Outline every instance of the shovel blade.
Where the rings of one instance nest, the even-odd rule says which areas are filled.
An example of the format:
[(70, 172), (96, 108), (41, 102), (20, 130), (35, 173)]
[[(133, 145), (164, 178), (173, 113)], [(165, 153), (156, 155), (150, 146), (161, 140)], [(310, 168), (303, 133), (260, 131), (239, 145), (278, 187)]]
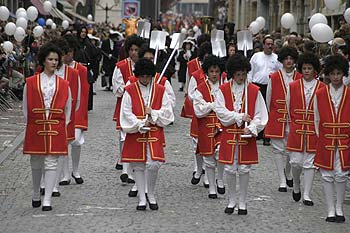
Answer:
[(145, 21), (138, 21), (137, 31), (137, 35), (143, 38), (149, 39), (150, 34), (151, 24), (149, 22)]
[(243, 30), (238, 32), (237, 33), (237, 46), (238, 50), (242, 50), (242, 51), (246, 49), (247, 50), (252, 50), (253, 48), (253, 42), (252, 33), (248, 30)]
[(165, 49), (166, 37), (166, 32), (162, 31), (152, 31), (151, 34), (150, 44), (150, 48), (154, 49), (163, 50)]
[(178, 49), (183, 46), (182, 45), (186, 35), (182, 33), (174, 33), (172, 36), (172, 40), (170, 46), (171, 49)]
[(224, 31), (222, 30), (213, 29), (211, 32), (211, 42), (216, 41), (224, 40)]
[(213, 55), (217, 56), (221, 58), (226, 56), (227, 55), (226, 52), (226, 45), (225, 40), (220, 40), (216, 41), (213, 41), (212, 44), (212, 51)]

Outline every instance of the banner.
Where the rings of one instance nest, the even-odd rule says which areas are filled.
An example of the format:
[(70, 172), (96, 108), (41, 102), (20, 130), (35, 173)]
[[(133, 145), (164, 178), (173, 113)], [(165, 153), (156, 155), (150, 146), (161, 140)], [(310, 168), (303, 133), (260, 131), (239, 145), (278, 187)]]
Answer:
[(140, 17), (140, 1), (138, 0), (123, 0), (122, 3), (122, 18), (128, 18), (132, 17), (136, 18)]

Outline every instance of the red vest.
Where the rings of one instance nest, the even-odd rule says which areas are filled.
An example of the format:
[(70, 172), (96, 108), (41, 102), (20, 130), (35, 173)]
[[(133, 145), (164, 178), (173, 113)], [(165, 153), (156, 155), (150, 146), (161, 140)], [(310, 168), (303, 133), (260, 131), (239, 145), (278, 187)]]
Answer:
[[(286, 96), (286, 86), (284, 82), (282, 71), (278, 69), (278, 71), (270, 75), (271, 87), (272, 91), (271, 95), (271, 99), (269, 109), (270, 109), (269, 114), (269, 119), (264, 131), (266, 138), (272, 138), (281, 139), (285, 137), (285, 131), (287, 119), (288, 113), (287, 115)], [(297, 80), (302, 78), (302, 74), (295, 71), (293, 75), (293, 80)]]
[(320, 119), (319, 124), (319, 137), (317, 141), (317, 147), (314, 162), (315, 166), (328, 170), (334, 170), (335, 148), (337, 147), (339, 151), (341, 166), (344, 171), (350, 169), (349, 147), (350, 143), (350, 89), (344, 85), (344, 89), (338, 111), (338, 115), (335, 111), (330, 94), (329, 86), (326, 86), (317, 91), (317, 105)]
[[(239, 128), (236, 123), (227, 127), (223, 126), (223, 131), (222, 131), (220, 148), (219, 153), (219, 162), (226, 164), (234, 164), (234, 157), (236, 146), (235, 146), (238, 142), (238, 165), (247, 164), (258, 164), (258, 154), (256, 142), (256, 137), (246, 138), (241, 138), (240, 135), (243, 134), (244, 124)], [(249, 83), (248, 88), (248, 114), (253, 118), (255, 111), (255, 105), (256, 101), (259, 91), (259, 87), (253, 84)], [(231, 81), (220, 86), (220, 89), (223, 94), (225, 101), (225, 105), (228, 110), (233, 111), (234, 109), (233, 105), (234, 103), (234, 96), (232, 92), (232, 87), (233, 83)], [(243, 106), (245, 105), (244, 101), (245, 99), (243, 94), (242, 99), (243, 104), (240, 112), (244, 112), (245, 107)]]
[(83, 65), (77, 62), (75, 62), (74, 69), (78, 70), (79, 74), (80, 82), (80, 89), (81, 87), (80, 94), (80, 103), (79, 108), (75, 113), (75, 128), (79, 128), (86, 131), (88, 128), (88, 100), (90, 85), (88, 81), (87, 70), (87, 68)]
[[(193, 137), (198, 137), (198, 126), (197, 117), (193, 114), (193, 115), (190, 128), (190, 135)], [(197, 84), (197, 88), (206, 78), (206, 75), (204, 73), (202, 69), (200, 69), (192, 73), (192, 77), (196, 79)], [(192, 102), (191, 101), (192, 110), (193, 112), (194, 114), (193, 106)]]
[(290, 95), (291, 97), (289, 109), (290, 117), (290, 131), (288, 135), (287, 144), (287, 148), (289, 151), (302, 152), (304, 151), (304, 147), (305, 139), (306, 137), (306, 153), (316, 153), (316, 141), (317, 141), (314, 124), (314, 119), (313, 102), (316, 91), (324, 85), (323, 83), (317, 80), (316, 86), (310, 100), (309, 106), (306, 106), (304, 92), (303, 78), (298, 80), (290, 83), (289, 85)]
[[(121, 61), (120, 61), (116, 64), (117, 68), (121, 71), (122, 77), (123, 77), (124, 85), (128, 82), (129, 78), (129, 77), (133, 76), (132, 65), (130, 60), (129, 59), (125, 59)], [(119, 130), (121, 129), (120, 124), (120, 119), (119, 121), (120, 114), (120, 110), (122, 98), (122, 97), (123, 96), (117, 98), (117, 99), (113, 120), (116, 121), (116, 129)]]
[[(201, 118), (197, 118), (198, 124), (198, 129), (200, 133), (198, 136), (198, 142), (197, 153), (204, 156), (209, 156), (214, 154), (215, 150), (215, 146), (219, 144), (220, 142), (221, 135), (220, 131), (222, 127), (215, 113), (216, 112), (211, 111), (206, 117)], [(196, 88), (202, 95), (204, 100), (211, 103), (214, 102), (214, 96), (211, 95), (211, 88), (208, 81), (204, 81)]]
[(64, 110), (68, 99), (69, 83), (56, 75), (56, 89), (52, 101), (48, 118), (46, 118), (46, 113), (43, 96), (40, 83), (40, 76), (36, 75), (26, 79), (27, 95), (27, 122), (23, 150), (23, 154), (42, 155), (67, 155), (68, 151), (66, 127), (65, 122), (66, 122)]
[[(127, 133), (126, 136), (122, 152), (122, 162), (146, 162), (146, 149), (148, 144), (152, 160), (165, 161), (163, 146), (164, 133), (163, 128), (156, 125), (151, 125), (151, 129), (149, 132), (142, 134), (138, 132), (136, 133)], [(125, 90), (130, 94), (132, 101), (132, 111), (135, 116), (139, 119), (144, 119), (146, 114), (145, 113), (145, 104), (141, 95), (139, 84), (136, 82), (125, 87)], [(151, 108), (157, 110), (161, 109), (163, 96), (165, 91), (164, 87), (157, 84), (154, 88), (152, 93), (152, 97)]]
[(77, 101), (79, 84), (78, 83), (79, 76), (79, 72), (76, 70), (66, 65), (65, 68), (65, 75), (64, 79), (69, 82), (69, 86), (71, 91), (72, 101), (72, 106), (71, 110), (70, 121), (67, 127), (67, 139), (68, 141), (75, 140), (75, 112)]
[[(187, 118), (191, 118), (194, 116), (193, 107), (192, 103), (187, 95), (185, 99), (183, 107), (181, 113), (181, 117)], [(193, 73), (199, 69), (201, 68), (201, 66), (198, 58), (194, 58), (196, 59), (193, 59), (187, 63), (187, 68), (189, 77), (191, 78), (192, 74)]]

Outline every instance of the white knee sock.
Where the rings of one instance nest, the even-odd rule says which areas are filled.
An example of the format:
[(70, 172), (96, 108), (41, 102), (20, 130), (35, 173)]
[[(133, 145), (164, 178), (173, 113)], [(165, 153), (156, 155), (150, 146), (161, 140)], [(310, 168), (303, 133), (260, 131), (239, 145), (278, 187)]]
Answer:
[(223, 181), (224, 165), (224, 164), (217, 162), (217, 180), (222, 181)]
[(129, 167), (129, 163), (123, 162), (122, 165), (123, 165), (122, 174), (128, 174)]
[(279, 183), (279, 187), (287, 187), (286, 180), (284, 172), (285, 164), (284, 160), (281, 154), (279, 152), (278, 154), (274, 154), (274, 161), (276, 165), (277, 170), (280, 182)]
[(199, 178), (201, 176), (203, 168), (202, 169), (203, 165), (203, 157), (201, 155), (197, 154), (196, 153), (195, 158), (196, 162), (195, 160), (196, 166), (197, 164), (195, 178)]
[(229, 201), (228, 207), (230, 208), (234, 208), (232, 207), (236, 206), (236, 174), (226, 174), (227, 186), (228, 184)]
[(131, 191), (137, 191), (138, 190), (137, 187), (136, 183), (132, 186)]
[(61, 180), (62, 181), (66, 181), (70, 180), (69, 167), (69, 157), (73, 156), (72, 155), (72, 145), (70, 144), (68, 144), (68, 156), (63, 156), (62, 161), (63, 163), (62, 168), (63, 166), (61, 174), (64, 174), (61, 176), (63, 176)]
[(45, 177), (44, 173), (45, 175), (44, 169), (40, 169), (42, 170), (41, 173), (42, 174), (40, 184), (40, 188), (45, 188)]
[(239, 209), (243, 209), (243, 210), (247, 209), (246, 204), (246, 199), (248, 187), (249, 177), (249, 173), (245, 173), (243, 174), (239, 174), (240, 193), (239, 200)]
[(309, 169), (304, 169), (304, 192), (303, 196), (304, 200), (310, 200), (311, 202), (310, 193), (312, 189), (312, 187), (314, 176), (314, 170), (312, 167), (311, 169), (307, 168)]
[(148, 178), (149, 180), (148, 173), (148, 169), (145, 169), (145, 193), (148, 193)]
[(142, 206), (146, 205), (145, 188), (145, 174), (144, 170), (136, 170), (134, 171), (136, 186), (137, 184), (139, 199), (139, 205)]
[(209, 194), (216, 194), (215, 176), (215, 167), (208, 167), (207, 165), (206, 170), (206, 174), (208, 178), (209, 186)]
[(78, 171), (80, 158), (81, 152), (81, 148), (80, 144), (79, 146), (72, 145), (72, 163), (73, 175), (78, 178), (80, 177), (80, 175)]
[(302, 170), (302, 168), (301, 167), (293, 166), (292, 167), (293, 184), (293, 189), (294, 193), (299, 193), (300, 191), (300, 177)]
[(292, 178), (291, 170), (290, 157), (288, 153), (286, 157), (285, 172), (285, 177), (289, 180), (293, 179)]
[(342, 209), (344, 199), (346, 184), (346, 182), (335, 182), (336, 198), (337, 196), (336, 203), (336, 215), (341, 216), (343, 216), (343, 207)]
[(328, 210), (327, 216), (330, 217), (334, 217), (335, 215), (334, 197), (334, 189), (333, 182), (328, 182), (324, 180), (323, 181), (323, 185), (325, 196), (326, 201), (327, 205), (327, 212)]
[(41, 168), (37, 169), (32, 168), (32, 173), (33, 189), (32, 200), (39, 201), (37, 200), (41, 200), (40, 187), (40, 185), (42, 177), (42, 170)]
[(151, 204), (155, 204), (156, 203), (155, 194), (154, 196), (155, 190), (155, 189), (158, 173), (158, 169), (154, 169), (150, 170), (147, 169), (147, 178), (148, 196), (149, 201)]
[(54, 170), (45, 170), (45, 194), (43, 204), (43, 206), (51, 206), (51, 199), (53, 188), (55, 184), (56, 178), (56, 169)]
[(56, 192), (58, 192), (58, 188), (61, 177), (63, 170), (63, 168), (65, 161), (64, 162), (65, 158), (63, 158), (68, 156), (59, 156), (58, 161), (56, 173), (56, 178), (54, 187), (53, 191)]
[(133, 179), (134, 179), (133, 176), (133, 172), (131, 168), (131, 166), (128, 166), (127, 170), (128, 178)]

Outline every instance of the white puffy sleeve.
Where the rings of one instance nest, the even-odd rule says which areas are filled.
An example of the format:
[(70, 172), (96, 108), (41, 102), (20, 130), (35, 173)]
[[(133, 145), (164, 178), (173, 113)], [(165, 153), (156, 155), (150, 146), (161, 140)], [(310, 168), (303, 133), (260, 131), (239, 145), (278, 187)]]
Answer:
[(257, 136), (259, 132), (261, 132), (265, 127), (268, 121), (268, 114), (265, 102), (262, 95), (260, 91), (259, 90), (256, 100), (255, 105), (255, 109), (254, 116), (250, 118), (252, 118), (252, 119), (247, 127), (254, 136)]
[(159, 126), (160, 127), (164, 127), (168, 125), (174, 121), (174, 115), (172, 106), (167, 93), (165, 90), (162, 100), (162, 105), (160, 109), (158, 110), (152, 110), (151, 112), (151, 116), (149, 120), (152, 124), (155, 124)]
[(203, 96), (200, 91), (196, 90), (193, 96), (193, 106), (196, 117), (201, 118), (205, 117), (211, 112), (212, 112), (215, 107), (215, 103), (207, 102), (204, 100)]
[(124, 92), (125, 83), (124, 82), (122, 74), (120, 70), (116, 65), (115, 67), (112, 78), (113, 92), (116, 98), (123, 96)]
[(313, 109), (314, 107), (314, 121), (315, 131), (318, 138), (319, 135), (319, 126), (320, 118), (318, 109), (317, 100), (317, 95), (315, 95), (314, 97), (314, 101), (313, 105), (314, 103)]
[(131, 97), (128, 92), (125, 92), (122, 98), (120, 116), (120, 121), (121, 127), (125, 133), (134, 133), (138, 132), (139, 128), (140, 128), (145, 124), (145, 120), (138, 119), (133, 113), (132, 110), (132, 101)]
[(165, 92), (166, 92), (171, 103), (172, 108), (175, 108), (176, 103), (176, 99), (175, 94), (171, 85), (169, 81), (167, 80), (166, 79), (165, 86)]

